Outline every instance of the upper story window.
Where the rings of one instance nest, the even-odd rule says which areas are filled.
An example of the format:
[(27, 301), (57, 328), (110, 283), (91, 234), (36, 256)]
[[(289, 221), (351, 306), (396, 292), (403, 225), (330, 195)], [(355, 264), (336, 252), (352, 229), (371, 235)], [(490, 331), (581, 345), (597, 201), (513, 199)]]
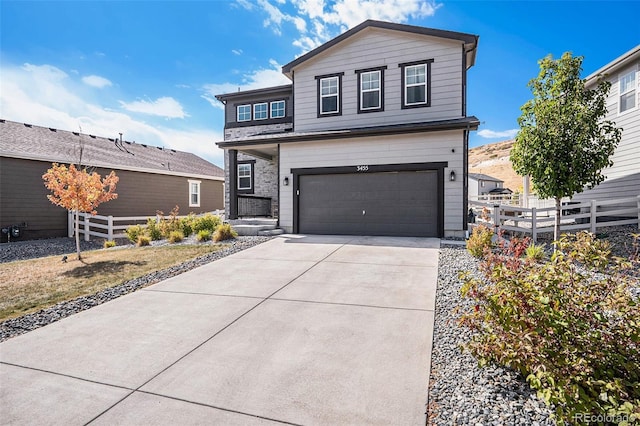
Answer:
[(246, 162), (238, 162), (237, 167), (237, 188), (238, 192), (249, 193), (253, 193), (254, 182), (253, 178), (254, 172), (253, 174), (254, 161), (248, 161)]
[(254, 104), (254, 119), (257, 120), (263, 120), (268, 118), (268, 104), (266, 103), (256, 103), (258, 104)]
[(238, 122), (245, 121), (250, 121), (251, 119), (251, 105), (239, 105), (237, 108), (237, 120)]
[(344, 73), (340, 73), (323, 76), (317, 76), (316, 78), (318, 82), (318, 117), (322, 116), (341, 115), (341, 80)]
[(286, 112), (285, 107), (285, 101), (283, 100), (281, 101), (275, 101), (270, 103), (271, 114), (271, 118), (281, 118), (285, 117)]
[(431, 102), (431, 64), (434, 59), (430, 59), (421, 61), (399, 64), (402, 69), (401, 77), (402, 79), (402, 108), (429, 107)]
[(636, 71), (634, 70), (620, 76), (619, 81), (619, 114), (629, 110), (635, 109), (636, 105), (636, 92)]
[(188, 180), (189, 186), (189, 207), (200, 207), (200, 189), (201, 181), (197, 180)]
[(359, 113), (367, 112), (384, 111), (384, 70), (387, 66), (378, 68), (361, 70), (355, 71), (358, 76), (358, 85), (359, 89), (358, 108)]

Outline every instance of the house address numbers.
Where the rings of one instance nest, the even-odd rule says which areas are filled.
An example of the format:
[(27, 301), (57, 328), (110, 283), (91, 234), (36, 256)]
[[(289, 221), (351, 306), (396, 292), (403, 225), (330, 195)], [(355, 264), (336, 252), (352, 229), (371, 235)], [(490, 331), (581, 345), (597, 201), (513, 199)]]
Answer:
[(359, 172), (367, 172), (369, 170), (369, 166), (367, 165), (360, 165), (356, 166), (356, 171)]

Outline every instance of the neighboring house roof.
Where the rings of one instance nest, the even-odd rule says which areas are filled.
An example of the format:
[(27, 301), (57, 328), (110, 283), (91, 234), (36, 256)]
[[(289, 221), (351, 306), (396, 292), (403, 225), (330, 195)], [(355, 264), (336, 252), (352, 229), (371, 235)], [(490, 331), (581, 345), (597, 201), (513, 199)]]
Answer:
[(465, 129), (476, 130), (480, 123), (478, 119), (474, 116), (455, 119), (414, 123), (347, 129), (323, 131), (272, 133), (256, 135), (234, 140), (218, 142), (216, 143), (219, 147), (224, 148), (240, 146), (258, 145), (272, 143), (297, 142), (315, 140), (323, 140), (384, 135), (389, 134), (417, 133), (421, 132), (445, 130)]
[(274, 93), (280, 93), (286, 91), (292, 92), (293, 88), (293, 84), (287, 84), (289, 85), (284, 85), (264, 88), (251, 90), (241, 91), (224, 94), (215, 95), (216, 99), (224, 103), (226, 101), (238, 97), (249, 97), (255, 95), (268, 95)]
[(585, 85), (588, 86), (597, 83), (598, 76), (603, 75), (611, 74), (628, 65), (635, 61), (640, 60), (640, 44), (612, 61), (594, 72), (585, 78)]
[(468, 173), (468, 177), (471, 179), (478, 180), (490, 181), (497, 182), (504, 182), (504, 181), (497, 178), (492, 177), (488, 175), (477, 173)]
[(489, 194), (510, 194), (514, 192), (509, 189), (510, 188), (495, 188), (491, 190), (490, 189)]
[(117, 138), (107, 138), (4, 120), (0, 119), (0, 156), (14, 158), (70, 164), (79, 162), (79, 141), (84, 144), (82, 163), (87, 166), (191, 177), (219, 180), (224, 180), (224, 171), (217, 166), (193, 154), (175, 150), (132, 142), (122, 142)]
[(367, 28), (378, 28), (405, 32), (436, 37), (457, 40), (463, 42), (467, 56), (467, 68), (474, 66), (479, 36), (471, 34), (428, 28), (423, 27), (372, 20), (367, 20), (324, 44), (301, 56), (282, 67), (282, 72), (291, 79), (291, 71), (298, 65), (308, 60), (338, 44), (346, 39)]

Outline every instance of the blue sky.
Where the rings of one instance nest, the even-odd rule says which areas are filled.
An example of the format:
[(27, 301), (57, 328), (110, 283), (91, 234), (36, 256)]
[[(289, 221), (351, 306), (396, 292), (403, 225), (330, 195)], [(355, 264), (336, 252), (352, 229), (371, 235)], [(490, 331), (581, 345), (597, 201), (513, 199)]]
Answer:
[(0, 1), (0, 118), (115, 138), (121, 131), (128, 140), (193, 152), (222, 167), (222, 152), (213, 143), (223, 139), (223, 110), (213, 95), (288, 83), (279, 68), (291, 60), (369, 18), (477, 34), (480, 38), (476, 64), (469, 72), (468, 113), (477, 116), (483, 124), (471, 139), (472, 147), (513, 137), (521, 105), (531, 97), (527, 82), (538, 74), (537, 61), (549, 53), (558, 58), (565, 50), (584, 57), (583, 78), (640, 43), (640, 30), (636, 21), (640, 13), (640, 2), (576, 1), (549, 2), (381, 0), (302, 0), (156, 1)]

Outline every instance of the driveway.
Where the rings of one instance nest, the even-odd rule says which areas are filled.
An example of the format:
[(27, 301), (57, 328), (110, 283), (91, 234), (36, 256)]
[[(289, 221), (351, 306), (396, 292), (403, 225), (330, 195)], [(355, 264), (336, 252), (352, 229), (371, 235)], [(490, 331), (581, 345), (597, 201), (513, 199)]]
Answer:
[(83, 312), (0, 344), (0, 424), (278, 424), (425, 424), (425, 417), (434, 315), (439, 239), (419, 238), (307, 236), (293, 235), (280, 237)]

